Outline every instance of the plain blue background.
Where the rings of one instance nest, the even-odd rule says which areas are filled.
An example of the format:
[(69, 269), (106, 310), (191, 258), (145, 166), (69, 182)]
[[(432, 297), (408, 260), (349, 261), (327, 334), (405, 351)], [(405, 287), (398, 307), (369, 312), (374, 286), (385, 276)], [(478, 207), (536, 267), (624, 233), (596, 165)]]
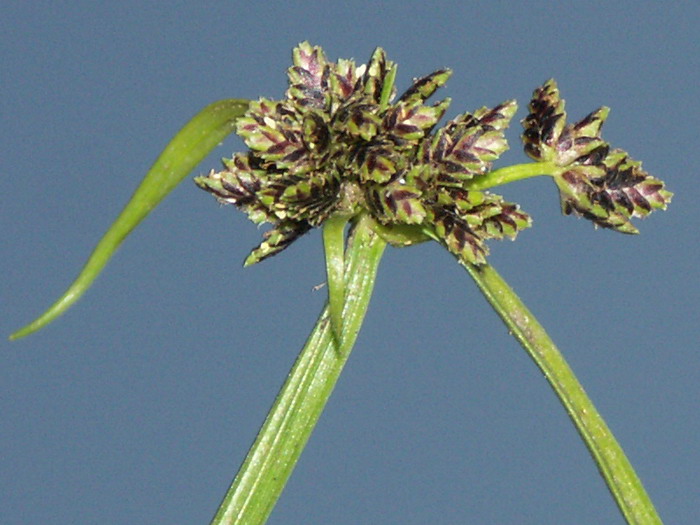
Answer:
[[(0, 180), (2, 195), (0, 394), (0, 523), (206, 523), (212, 516), (324, 302), (326, 292), (311, 289), (325, 280), (319, 232), (312, 232), (279, 256), (244, 270), (242, 261), (261, 233), (233, 208), (221, 206), (186, 180), (128, 239), (86, 296), (51, 327), (13, 344), (4, 337), (39, 314), (65, 289), (167, 141), (199, 109), (220, 98), (281, 97), (292, 46), (305, 39), (324, 47), (330, 58), (351, 57), (364, 64), (377, 45), (399, 64), (398, 89), (439, 67), (452, 67), (455, 73), (440, 95), (454, 98), (448, 116), (517, 97), (521, 107), (508, 134), (511, 148), (496, 166), (526, 161), (518, 139), (531, 91), (551, 76), (557, 80), (574, 121), (603, 104), (613, 108), (602, 136), (628, 152), (676, 193), (671, 208), (640, 222), (641, 236), (624, 236), (560, 214), (555, 186), (545, 178), (520, 182), (498, 191), (533, 215), (535, 225), (515, 242), (491, 242), (492, 262), (546, 326), (625, 449), (667, 524), (695, 523), (700, 513), (698, 267), (699, 6), (690, 2), (319, 2), (7, 2), (0, 9)], [(434, 243), (386, 253), (363, 331), (343, 376), (269, 524), (440, 523), (606, 524), (623, 522), (582, 442), (540, 372), (513, 340), (455, 260)], [(202, 174), (243, 145), (232, 137), (195, 171)]]

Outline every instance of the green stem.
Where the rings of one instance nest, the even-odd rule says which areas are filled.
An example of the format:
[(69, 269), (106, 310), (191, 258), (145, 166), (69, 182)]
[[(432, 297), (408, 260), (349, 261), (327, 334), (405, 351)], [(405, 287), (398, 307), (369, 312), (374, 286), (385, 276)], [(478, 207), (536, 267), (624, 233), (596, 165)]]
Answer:
[(619, 508), (629, 524), (640, 525), (662, 524), (650, 499), (620, 446), (585, 392), (561, 354), (540, 324), (493, 267), (486, 265), (479, 266), (467, 265), (467, 269), (489, 302), (504, 322), (510, 331), (539, 367), (563, 404), (593, 457)]
[(325, 308), (272, 407), (256, 439), (211, 524), (238, 524), (253, 525), (265, 522), (285, 485), (330, 395), (354, 344), (366, 311), (373, 288), (379, 262), (386, 244), (371, 228), (367, 218), (361, 218), (354, 226), (349, 238), (346, 254), (346, 295), (343, 313), (343, 331), (340, 349), (335, 343), (329, 324), (329, 308)]
[(519, 180), (537, 176), (546, 175), (553, 176), (561, 169), (553, 163), (549, 162), (533, 162), (508, 166), (477, 176), (465, 183), (465, 188), (471, 190), (482, 190), (502, 185)]

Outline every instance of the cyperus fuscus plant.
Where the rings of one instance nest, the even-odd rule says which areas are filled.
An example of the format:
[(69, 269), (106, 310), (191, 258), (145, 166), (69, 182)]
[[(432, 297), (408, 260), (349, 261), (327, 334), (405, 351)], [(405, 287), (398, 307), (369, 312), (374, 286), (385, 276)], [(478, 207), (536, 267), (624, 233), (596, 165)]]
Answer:
[(224, 161), (223, 169), (194, 179), (198, 186), (214, 195), (220, 202), (233, 204), (257, 224), (270, 224), (261, 243), (245, 260), (246, 267), (282, 251), (302, 235), (318, 226), (323, 229), (328, 289), (327, 304), (214, 519), (214, 523), (263, 523), (270, 513), (329, 396), (354, 343), (366, 311), (380, 258), (386, 245), (407, 246), (432, 239), (446, 248), (464, 266), (506, 325), (544, 373), (585, 442), (623, 515), (629, 523), (660, 523), (657, 513), (623, 452), (546, 332), (488, 262), (488, 240), (514, 237), (532, 223), (528, 214), (489, 190), (518, 179), (542, 175), (554, 178), (563, 211), (591, 221), (594, 225), (626, 233), (638, 233), (631, 219), (666, 207), (673, 195), (624, 151), (612, 148), (599, 134), (609, 110), (602, 107), (575, 123), (568, 122), (557, 84), (551, 79), (534, 91), (523, 125), (522, 142), (532, 162), (493, 169), (493, 163), (508, 147), (504, 132), (518, 109), (514, 100), (459, 115), (437, 127), (451, 101), (426, 102), (451, 77), (445, 68), (417, 80), (397, 98), (394, 83), (396, 67), (379, 47), (364, 66), (348, 60), (329, 61), (321, 49), (304, 42), (294, 49), (288, 88), (282, 100), (224, 100), (206, 107), (179, 132), (158, 159), (117, 220), (102, 239), (72, 286), (44, 315), (12, 336), (18, 338), (38, 329), (59, 315), (83, 293), (123, 239), (178, 182), (229, 133), (235, 130), (249, 148)]

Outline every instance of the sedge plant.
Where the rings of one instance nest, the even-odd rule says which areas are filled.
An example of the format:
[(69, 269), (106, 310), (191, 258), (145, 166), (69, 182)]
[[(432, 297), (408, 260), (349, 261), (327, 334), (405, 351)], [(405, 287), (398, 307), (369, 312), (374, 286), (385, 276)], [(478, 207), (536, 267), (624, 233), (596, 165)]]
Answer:
[(513, 238), (532, 223), (528, 213), (489, 190), (497, 186), (535, 176), (550, 176), (557, 187), (563, 213), (591, 221), (595, 226), (629, 234), (639, 232), (630, 220), (666, 207), (673, 195), (624, 151), (611, 147), (600, 135), (609, 110), (603, 106), (577, 122), (568, 122), (557, 84), (552, 79), (534, 90), (523, 125), (522, 142), (532, 162), (493, 169), (493, 163), (508, 147), (504, 132), (518, 109), (514, 99), (457, 116), (438, 127), (450, 104), (449, 98), (428, 105), (427, 100), (449, 79), (451, 71), (445, 68), (418, 79), (397, 98), (394, 84), (396, 66), (379, 47), (364, 66), (349, 60), (328, 61), (321, 48), (303, 42), (293, 50), (293, 64), (288, 70), (289, 87), (281, 100), (224, 100), (206, 107), (172, 139), (65, 294), (40, 317), (10, 337), (16, 339), (37, 330), (65, 311), (88, 287), (129, 232), (228, 134), (235, 130), (249, 149), (223, 161), (223, 169), (194, 178), (198, 187), (246, 213), (251, 222), (269, 225), (260, 244), (245, 259), (244, 266), (255, 264), (284, 250), (302, 235), (315, 228), (322, 228), (327, 274), (328, 301), (212, 522), (216, 524), (253, 524), (266, 522), (330, 395), (356, 340), (369, 302), (379, 263), (386, 245), (404, 247), (430, 240), (440, 243), (464, 267), (509, 330), (542, 371), (586, 445), (624, 518), (631, 524), (662, 523), (652, 503), (621, 448), (545, 330), (487, 260), (489, 239)]

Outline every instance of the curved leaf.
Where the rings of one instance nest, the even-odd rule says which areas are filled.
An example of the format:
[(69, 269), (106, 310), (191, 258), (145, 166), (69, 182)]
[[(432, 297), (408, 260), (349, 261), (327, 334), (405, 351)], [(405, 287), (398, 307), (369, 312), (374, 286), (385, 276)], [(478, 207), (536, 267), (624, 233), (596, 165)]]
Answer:
[(184, 126), (170, 142), (157, 159), (142, 181), (123, 210), (99, 242), (76, 279), (62, 296), (38, 318), (10, 336), (11, 340), (17, 339), (38, 330), (66, 311), (88, 288), (126, 236), (146, 217), (165, 196), (235, 128), (235, 122), (247, 111), (248, 101), (241, 99), (228, 99), (213, 103), (203, 109)]

